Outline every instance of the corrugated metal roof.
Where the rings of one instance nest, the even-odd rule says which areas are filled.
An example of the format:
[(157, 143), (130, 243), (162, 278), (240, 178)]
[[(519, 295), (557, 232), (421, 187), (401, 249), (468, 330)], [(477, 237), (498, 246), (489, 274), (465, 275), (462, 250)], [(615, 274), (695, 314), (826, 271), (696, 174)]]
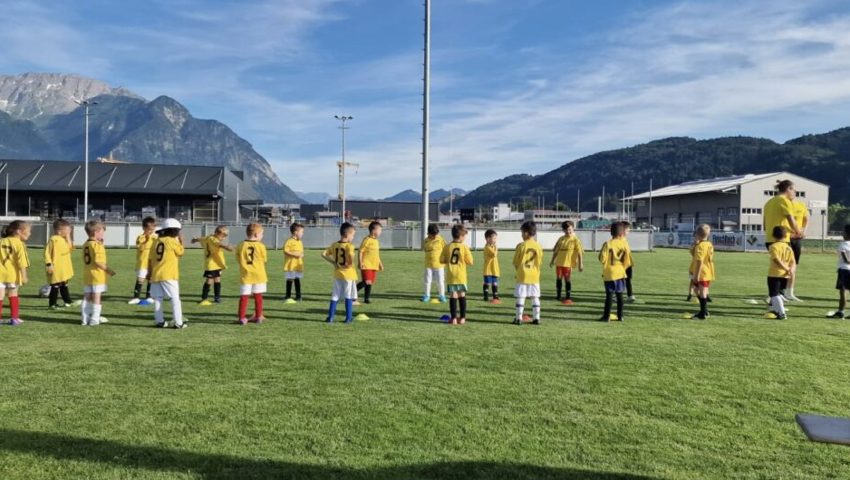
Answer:
[[(744, 175), (692, 181), (670, 186), (651, 191), (652, 198), (710, 192), (719, 192), (728, 191), (736, 188), (741, 185), (773, 176), (782, 175), (783, 171), (763, 174), (748, 174)], [(636, 200), (650, 198), (650, 191), (626, 198)]]

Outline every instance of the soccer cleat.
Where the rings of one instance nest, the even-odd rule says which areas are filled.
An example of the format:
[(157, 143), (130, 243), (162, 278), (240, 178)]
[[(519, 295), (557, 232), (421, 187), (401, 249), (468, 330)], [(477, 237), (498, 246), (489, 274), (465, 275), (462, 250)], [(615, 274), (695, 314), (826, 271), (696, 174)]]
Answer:
[(296, 303), (299, 303), (303, 301), (303, 298), (299, 296), (295, 298)]
[(610, 322), (610, 316), (606, 316), (604, 315), (597, 319), (597, 321), (602, 322)]
[(689, 294), (688, 296), (687, 294), (686, 302), (691, 303), (693, 299), (693, 295)]
[(325, 319), (325, 323), (334, 323), (334, 319), (329, 317)]
[(540, 319), (535, 319), (531, 322), (532, 324), (533, 325), (540, 325), (541, 323)]
[(460, 325), (464, 325), (466, 321), (466, 319), (465, 318), (462, 318), (458, 319), (458, 324)]
[(566, 299), (565, 299), (560, 303), (563, 305), (573, 305), (574, 303), (574, 301), (568, 298)]
[(141, 306), (148, 306), (153, 304), (153, 300), (151, 299), (142, 299), (144, 300), (140, 300), (136, 305)]
[(138, 298), (134, 298), (126, 302), (130, 305), (136, 305), (140, 303), (141, 301), (142, 300)]
[(222, 302), (222, 300), (219, 296), (212, 301), (216, 304), (221, 304)]
[(420, 298), (423, 303), (427, 303), (430, 302), (431, 298), (431, 297), (426, 295)]
[(458, 319), (456, 318), (452, 318), (449, 323), (452, 325), (457, 325), (458, 323)]
[(634, 296), (629, 296), (626, 301), (628, 303), (636, 303), (637, 301), (636, 297)]
[(82, 305), (82, 300), (76, 300), (70, 303), (72, 304), (69, 305), (67, 306), (77, 307)]
[(297, 302), (296, 300), (291, 298), (286, 298), (283, 303), (286, 304), (296, 304)]
[(828, 318), (832, 318), (841, 319), (845, 318), (845, 313), (842, 311), (831, 311), (827, 313), (826, 317)]
[(701, 313), (698, 313), (692, 316), (691, 315), (691, 319), (698, 320), (706, 320), (707, 316)]
[(344, 322), (345, 324), (349, 324), (353, 323), (354, 319), (352, 318), (347, 318)]
[(14, 326), (18, 326), (22, 324), (23, 322), (22, 320), (18, 319), (10, 319), (9, 324), (9, 325)]
[(369, 299), (364, 299), (363, 303), (368, 304), (372, 303), (371, 302), (371, 300)]
[(245, 325), (247, 325), (248, 321), (246, 318), (242, 318), (238, 320), (237, 323), (244, 326)]
[(109, 323), (109, 320), (105, 317), (101, 316), (99, 322), (100, 323)]
[(785, 320), (787, 319), (787, 315), (783, 314), (779, 315), (776, 315), (776, 320)]
[(167, 322), (162, 322), (164, 323), (156, 323), (155, 326), (157, 328), (165, 328), (168, 326)]
[(500, 299), (499, 298), (495, 298), (491, 300), (490, 300), (489, 304), (490, 303), (494, 305), (499, 305), (502, 303)]
[(63, 309), (65, 307), (61, 307), (57, 305), (52, 305), (48, 307), (48, 309), (54, 311)]
[(184, 329), (188, 327), (188, 324), (186, 323), (183, 323), (179, 324), (175, 324), (173, 328), (176, 329)]
[(442, 295), (440, 296), (439, 297), (439, 303), (446, 303), (447, 301), (447, 300), (446, 296)]
[(201, 300), (198, 304), (200, 306), (212, 306), (213, 304), (214, 303), (207, 299), (203, 299), (205, 300)]

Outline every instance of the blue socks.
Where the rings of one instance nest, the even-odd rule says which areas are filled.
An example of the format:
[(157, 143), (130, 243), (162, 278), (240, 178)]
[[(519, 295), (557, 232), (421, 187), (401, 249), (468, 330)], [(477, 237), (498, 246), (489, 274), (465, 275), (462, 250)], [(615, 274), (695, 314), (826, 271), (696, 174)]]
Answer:
[(346, 317), (345, 322), (350, 324), (353, 320), (353, 304), (354, 300), (352, 299), (346, 299), (345, 301), (346, 313)]
[(338, 302), (332, 300), (330, 303), (327, 321), (329, 322), (333, 322), (336, 313), (337, 305)]

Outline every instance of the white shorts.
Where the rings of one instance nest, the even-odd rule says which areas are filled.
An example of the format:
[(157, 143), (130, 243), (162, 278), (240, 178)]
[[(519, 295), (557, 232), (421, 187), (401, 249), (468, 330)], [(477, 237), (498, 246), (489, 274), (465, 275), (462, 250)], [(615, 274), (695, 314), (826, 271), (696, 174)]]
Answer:
[(267, 290), (267, 283), (262, 283), (260, 284), (244, 284), (240, 285), (240, 295), (264, 294)]
[(17, 289), (18, 285), (15, 283), (0, 282), (0, 289)]
[(286, 280), (303, 279), (304, 273), (300, 271), (287, 271), (286, 270), (285, 275)]
[(540, 284), (526, 284), (518, 283), (515, 287), (514, 297), (519, 298), (538, 298), (541, 296), (540, 291)]
[(147, 278), (148, 274), (148, 270), (146, 269), (138, 269), (136, 272), (136, 278)]
[(84, 285), (84, 294), (92, 294), (105, 293), (107, 290), (107, 285), (104, 284), (100, 285)]
[(180, 296), (179, 287), (179, 282), (174, 280), (164, 281), (151, 283), (151, 296), (156, 299), (157, 298), (161, 299), (168, 298), (172, 299), (177, 298), (178, 300)]
[(357, 299), (357, 290), (356, 281), (352, 280), (347, 280), (335, 279), (334, 281), (331, 301), (338, 301), (341, 299)]

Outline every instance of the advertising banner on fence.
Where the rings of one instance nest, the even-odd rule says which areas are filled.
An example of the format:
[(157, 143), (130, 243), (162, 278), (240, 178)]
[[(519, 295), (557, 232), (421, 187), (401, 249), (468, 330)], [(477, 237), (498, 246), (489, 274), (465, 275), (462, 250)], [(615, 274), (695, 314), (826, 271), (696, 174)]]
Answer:
[[(710, 239), (716, 250), (735, 251), (765, 251), (764, 235), (760, 233), (732, 232), (711, 232)], [(654, 236), (655, 247), (681, 248), (689, 248), (693, 243), (693, 232), (688, 231), (686, 232), (656, 232)]]

